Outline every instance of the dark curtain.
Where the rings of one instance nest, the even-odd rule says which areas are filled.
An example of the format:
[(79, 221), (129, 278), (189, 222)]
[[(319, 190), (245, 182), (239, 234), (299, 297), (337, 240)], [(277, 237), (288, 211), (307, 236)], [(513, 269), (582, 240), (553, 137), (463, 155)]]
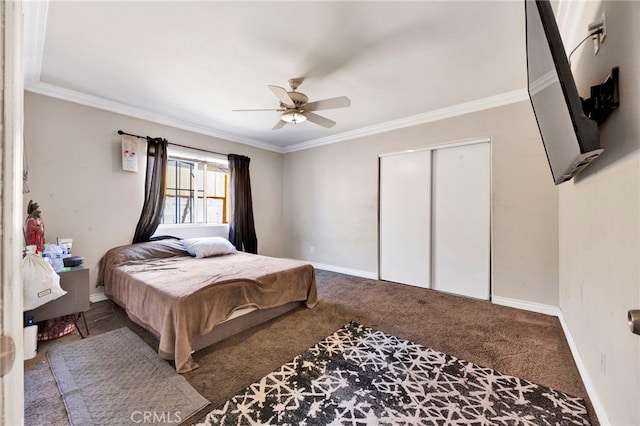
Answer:
[(254, 223), (249, 168), (250, 158), (245, 156), (234, 154), (228, 154), (230, 182), (230, 192), (229, 196), (230, 208), (229, 233), (229, 241), (235, 246), (237, 250), (257, 254), (257, 240)]
[(141, 215), (134, 234), (133, 243), (145, 242), (150, 241), (151, 236), (153, 235), (161, 221), (163, 212), (166, 182), (167, 154), (167, 148), (168, 140), (160, 138), (151, 138), (147, 137), (147, 159), (145, 185), (145, 197)]

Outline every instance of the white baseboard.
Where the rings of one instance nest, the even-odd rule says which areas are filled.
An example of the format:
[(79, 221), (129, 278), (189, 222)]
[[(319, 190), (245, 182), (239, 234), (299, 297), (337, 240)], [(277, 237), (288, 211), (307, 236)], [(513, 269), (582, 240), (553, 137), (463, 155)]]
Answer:
[(491, 301), (496, 304), (524, 310), (558, 317), (561, 313), (560, 309), (555, 306), (520, 300), (516, 299), (507, 298), (498, 296), (492, 296)]
[(315, 262), (307, 262), (314, 266), (314, 268), (343, 274), (348, 275), (360, 277), (370, 279), (378, 279), (378, 273), (347, 268), (331, 265), (323, 264)]
[(90, 302), (93, 303), (109, 300), (105, 294), (103, 293), (105, 292), (101, 292), (99, 293), (94, 293), (90, 294)]
[(607, 426), (611, 425), (603, 405), (597, 393), (588, 371), (581, 357), (576, 344), (565, 321), (561, 311), (558, 317), (570, 348), (575, 362), (580, 374), (599, 422), (603, 426)]
[(576, 344), (566, 323), (559, 307), (497, 296), (492, 296), (492, 302), (496, 304), (539, 313), (545, 314), (557, 317), (559, 320), (576, 365), (592, 405), (599, 421), (602, 426), (607, 426), (611, 424), (609, 420), (603, 405), (597, 393), (588, 371), (582, 359)]

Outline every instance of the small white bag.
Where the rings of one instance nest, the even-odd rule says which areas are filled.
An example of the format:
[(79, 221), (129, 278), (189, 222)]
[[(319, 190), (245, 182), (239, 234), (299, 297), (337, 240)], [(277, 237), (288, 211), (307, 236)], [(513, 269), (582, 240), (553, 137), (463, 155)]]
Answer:
[(68, 293), (60, 287), (60, 277), (53, 269), (50, 263), (45, 259), (36, 254), (27, 254), (23, 259), (23, 293), (24, 305), (23, 310), (28, 311), (36, 308), (48, 302), (56, 299)]

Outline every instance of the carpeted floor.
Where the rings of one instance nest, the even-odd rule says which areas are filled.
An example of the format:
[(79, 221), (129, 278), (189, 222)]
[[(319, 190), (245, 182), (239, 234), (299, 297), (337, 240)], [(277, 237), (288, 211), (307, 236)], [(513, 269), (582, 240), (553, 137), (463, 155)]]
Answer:
[[(317, 271), (320, 304), (313, 309), (302, 308), (195, 353), (194, 358), (201, 368), (183, 375), (195, 389), (212, 402), (201, 414), (224, 402), (240, 390), (286, 363), (350, 321), (354, 321), (474, 363), (588, 400), (587, 394), (576, 367), (558, 319), (550, 316), (522, 311), (493, 304), (409, 286), (348, 276), (325, 271)], [(79, 339), (76, 333), (42, 345), (36, 358), (25, 362), (25, 425), (68, 425), (64, 406), (46, 361), (46, 351), (52, 346)], [(123, 310), (106, 301), (93, 304), (87, 315), (91, 336), (125, 326), (133, 330), (155, 350), (159, 344), (152, 336), (129, 320)], [(589, 412), (592, 424), (599, 424), (589, 403)]]
[(452, 424), (463, 426), (518, 424), (539, 425), (588, 425), (588, 414), (583, 400), (536, 384), (458, 359), (452, 356), (356, 323), (351, 322), (270, 374), (255, 382), (219, 407), (213, 409), (198, 426), (229, 425), (354, 425), (359, 424), (382, 425), (435, 425)]

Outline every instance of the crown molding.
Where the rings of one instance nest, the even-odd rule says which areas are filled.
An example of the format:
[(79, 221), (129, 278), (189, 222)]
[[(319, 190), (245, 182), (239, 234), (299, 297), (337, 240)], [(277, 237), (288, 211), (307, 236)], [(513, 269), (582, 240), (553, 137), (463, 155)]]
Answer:
[(143, 109), (49, 84), (40, 82), (24, 87), (26, 91), (112, 112), (161, 124), (254, 147), (278, 153), (289, 153), (318, 147), (414, 126), (506, 105), (523, 101), (528, 99), (527, 89), (521, 89), (420, 114), (318, 139), (306, 141), (285, 147), (282, 147), (211, 128), (203, 125), (156, 114)]
[(536, 95), (546, 88), (556, 83), (560, 84), (559, 83), (559, 78), (555, 69), (551, 70), (532, 82), (531, 81), (530, 87), (530, 91), (532, 95)]
[(288, 153), (304, 150), (357, 138), (373, 135), (423, 124), (457, 116), (471, 113), (528, 100), (528, 93), (526, 89), (518, 89), (516, 90), (485, 98), (443, 108), (424, 113), (367, 127), (326, 137), (308, 141), (284, 147), (283, 152)]
[(150, 112), (146, 110), (121, 103), (63, 88), (42, 82), (25, 87), (25, 90), (31, 92), (79, 104), (153, 122), (164, 125), (197, 133), (262, 149), (279, 153), (284, 153), (281, 147), (245, 137), (239, 135), (221, 131), (199, 124), (165, 116)]

